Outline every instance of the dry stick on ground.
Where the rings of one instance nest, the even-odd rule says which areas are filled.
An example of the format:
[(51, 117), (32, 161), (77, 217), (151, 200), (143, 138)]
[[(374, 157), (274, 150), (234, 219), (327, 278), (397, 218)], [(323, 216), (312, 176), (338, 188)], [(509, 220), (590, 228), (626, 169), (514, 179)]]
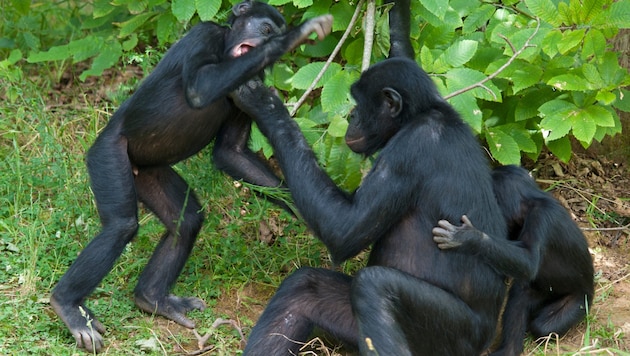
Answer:
[(364, 37), (364, 49), (363, 54), (361, 72), (367, 70), (370, 65), (371, 56), (372, 52), (374, 37), (375, 19), (375, 0), (368, 0), (366, 14), (366, 21)]
[(508, 38), (500, 34), (498, 36), (505, 40), (512, 50), (513, 54), (504, 65), (503, 65), (496, 71), (484, 79), (476, 83), (464, 88), (458, 90), (452, 93), (445, 96), (444, 99), (448, 100), (453, 97), (474, 89), (480, 87), (488, 91), (494, 96), (494, 93), (490, 89), (483, 85), (485, 83), (489, 81), (494, 78), (508, 67), (525, 49), (536, 46), (530, 44), (530, 42), (538, 32), (540, 27), (540, 21), (537, 17), (537, 25), (534, 32), (530, 36), (518, 51), (509, 40)]
[(332, 62), (341, 49), (342, 46), (345, 42), (357, 19), (363, 4), (364, 0), (360, 0), (358, 4), (350, 22), (347, 28), (339, 42), (329, 57), (324, 66), (320, 72), (316, 77), (311, 85), (297, 102), (293, 104), (287, 104), (287, 106), (293, 106), (293, 108), (289, 114), (293, 117), (301, 105), (303, 104)]

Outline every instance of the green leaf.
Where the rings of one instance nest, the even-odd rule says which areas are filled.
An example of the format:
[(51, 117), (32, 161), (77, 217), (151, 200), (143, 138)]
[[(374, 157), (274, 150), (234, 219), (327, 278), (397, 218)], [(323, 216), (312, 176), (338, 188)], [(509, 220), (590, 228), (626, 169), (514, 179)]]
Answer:
[(598, 58), (606, 51), (607, 42), (605, 37), (602, 32), (596, 29), (591, 29), (585, 34), (582, 50), (581, 56), (582, 60), (586, 60), (592, 56)]
[(462, 30), (463, 34), (471, 33), (484, 26), (492, 16), (496, 10), (494, 6), (489, 4), (484, 4), (478, 8), (465, 18), (464, 25)]
[(556, 27), (560, 26), (562, 23), (557, 9), (554, 4), (551, 0), (525, 0), (525, 2), (530, 11), (537, 17), (541, 18), (544, 21)]
[(591, 119), (584, 111), (579, 111), (572, 121), (573, 121), (573, 125), (572, 132), (576, 139), (584, 143), (590, 143), (595, 135), (597, 126)]
[(596, 18), (601, 14), (604, 9), (604, 7), (609, 2), (606, 0), (583, 0), (581, 8), (579, 12), (580, 22), (584, 24), (592, 22)]
[(125, 37), (132, 34), (137, 31), (136, 30), (147, 22), (147, 20), (155, 14), (154, 12), (147, 12), (149, 13), (144, 13), (140, 15), (134, 16), (127, 21), (120, 23), (115, 23), (121, 27), (119, 35), (121, 37)]
[(606, 110), (603, 106), (596, 104), (587, 107), (583, 109), (581, 115), (577, 117), (577, 120), (583, 120), (592, 122), (598, 126), (607, 127), (615, 127), (615, 121), (613, 116), (610, 111)]
[(625, 29), (630, 28), (630, 2), (622, 0), (613, 2), (608, 8), (593, 20), (593, 24), (596, 24), (604, 28), (612, 28)]
[(463, 120), (471, 126), (475, 133), (481, 133), (482, 129), (482, 122), (483, 116), (481, 111), (478, 105), (475, 97), (471, 95), (458, 95), (454, 97), (449, 99), (449, 101), (461, 116)]
[(580, 91), (589, 90), (593, 88), (588, 81), (581, 77), (574, 74), (563, 74), (554, 77), (547, 81), (547, 84), (554, 87), (559, 90)]
[[(462, 89), (486, 79), (486, 76), (481, 72), (466, 68), (456, 68), (449, 71), (445, 74), (446, 78), (446, 85), (450, 93), (454, 92), (457, 90)], [(501, 91), (490, 81), (484, 83), (484, 88), (477, 88), (470, 91), (475, 97), (486, 100), (501, 102)]]
[(292, 0), (269, 0), (268, 3), (269, 5), (278, 6), (287, 4), (292, 2)]
[(449, 0), (420, 0), (420, 2), (424, 7), (426, 9), (438, 18), (443, 19), (449, 7)]
[(477, 49), (478, 44), (476, 41), (468, 40), (462, 40), (455, 43), (445, 50), (442, 55), (439, 56), (435, 65), (436, 68), (440, 73), (439, 68), (443, 67), (445, 71), (448, 68), (442, 64), (445, 64), (451, 67), (461, 67), (471, 59), (474, 55)]
[(582, 67), (582, 71), (584, 78), (590, 82), (589, 87), (594, 88), (602, 88), (606, 86), (606, 84), (603, 80), (596, 66), (590, 63), (584, 63)]
[(148, 1), (146, 0), (138, 0), (134, 1), (131, 1), (127, 3), (127, 8), (129, 12), (130, 13), (134, 15), (140, 14), (141, 13), (147, 9)]
[(174, 42), (174, 38), (173, 34), (176, 33), (177, 19), (169, 12), (165, 12), (158, 16), (157, 22), (157, 26), (156, 31), (159, 44), (165, 45), (163, 44)]
[(572, 151), (571, 147), (571, 143), (568, 137), (563, 137), (557, 140), (546, 142), (547, 146), (554, 155), (564, 162), (568, 162), (570, 160)]
[(561, 31), (557, 30), (553, 30), (548, 33), (543, 39), (542, 44), (541, 43), (543, 52), (553, 58), (558, 52), (558, 46), (562, 39), (562, 35)]
[(520, 151), (517, 143), (512, 137), (501, 130), (500, 128), (493, 127), (489, 128), (485, 136), (488, 143), (488, 146), (494, 158), (498, 160), (502, 164), (519, 164), (521, 159)]
[(573, 123), (572, 118), (579, 109), (572, 103), (562, 100), (556, 99), (543, 104), (538, 110), (543, 118), (540, 122), (540, 126), (543, 131), (543, 135), (546, 141), (552, 141), (564, 137), (570, 132)]
[(197, 12), (199, 16), (202, 21), (212, 21), (218, 12), (221, 5), (221, 0), (195, 0), (195, 7)]
[(122, 46), (117, 42), (113, 41), (106, 45), (103, 49), (99, 55), (95, 57), (90, 68), (86, 71), (82, 72), (79, 78), (83, 81), (89, 76), (100, 76), (104, 70), (110, 68), (116, 64), (119, 60), (122, 55)]
[(574, 31), (567, 31), (563, 33), (563, 38), (558, 44), (558, 49), (561, 54), (566, 54), (573, 49), (580, 45), (584, 37), (585, 31), (583, 30), (576, 30)]
[(181, 23), (187, 23), (192, 17), (195, 13), (196, 9), (195, 4), (195, 0), (172, 0), (171, 5), (171, 10), (173, 14), (177, 19)]
[(333, 24), (332, 31), (345, 31), (348, 27), (353, 14), (355, 10), (354, 6), (350, 5), (348, 1), (339, 1), (330, 8), (330, 14), (333, 15)]
[(332, 119), (329, 125), (327, 130), (328, 134), (334, 137), (344, 137), (347, 130), (348, 124), (348, 123), (345, 118), (339, 115), (335, 115)]
[(358, 72), (352, 71), (344, 71), (342, 70), (329, 79), (323, 87), (321, 94), (321, 100), (322, 110), (326, 112), (331, 112), (340, 113), (339, 107), (345, 104), (349, 103), (348, 94), (350, 90), (351, 83), (355, 82), (358, 78)]
[(302, 9), (313, 5), (313, 0), (293, 0), (293, 4), (298, 8)]
[(290, 82), (291, 78), (294, 74), (291, 68), (285, 63), (275, 63), (272, 71), (271, 72), (273, 80), (273, 86), (278, 89), (281, 90), (289, 91), (293, 89)]
[[(310, 86), (326, 63), (322, 62), (312, 62), (300, 68), (296, 73), (291, 80), (293, 87), (297, 89), (306, 89)], [(341, 70), (341, 65), (337, 63), (332, 63), (326, 71), (315, 87), (317, 88), (323, 86), (327, 81)]]

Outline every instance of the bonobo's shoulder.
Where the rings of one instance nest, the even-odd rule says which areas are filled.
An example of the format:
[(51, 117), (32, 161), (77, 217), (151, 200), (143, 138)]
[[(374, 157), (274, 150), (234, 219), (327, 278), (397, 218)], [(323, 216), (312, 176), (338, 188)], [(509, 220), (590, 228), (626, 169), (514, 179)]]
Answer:
[(214, 41), (218, 38), (223, 38), (225, 33), (228, 29), (228, 27), (220, 25), (214, 22), (208, 21), (199, 23), (194, 26), (186, 33), (182, 39), (186, 39), (191, 40), (198, 42)]

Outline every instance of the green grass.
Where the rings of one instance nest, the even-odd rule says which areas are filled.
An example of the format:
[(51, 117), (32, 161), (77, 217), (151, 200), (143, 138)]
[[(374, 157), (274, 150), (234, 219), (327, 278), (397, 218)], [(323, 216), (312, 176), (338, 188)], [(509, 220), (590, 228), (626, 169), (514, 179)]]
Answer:
[[(0, 74), (5, 94), (0, 109), (0, 286), (0, 354), (62, 355), (85, 354), (75, 348), (73, 338), (48, 305), (49, 292), (78, 254), (99, 230), (100, 225), (89, 186), (83, 155), (113, 111), (112, 105), (82, 94), (80, 87), (68, 92), (50, 94), (47, 76), (30, 82), (20, 71), (17, 75)], [(234, 320), (246, 336), (270, 296), (285, 276), (300, 265), (328, 266), (326, 250), (308, 232), (302, 223), (253, 194), (251, 187), (234, 184), (230, 178), (213, 168), (210, 147), (175, 167), (194, 189), (206, 211), (206, 220), (194, 250), (173, 292), (179, 295), (196, 295), (205, 300), (209, 308), (189, 314), (197, 322), (199, 335), (211, 334), (203, 346), (214, 345), (213, 355), (238, 355), (241, 339), (237, 329), (228, 325), (211, 327), (218, 318)], [(132, 292), (137, 278), (163, 232), (163, 227), (151, 214), (140, 208), (140, 233), (119, 259), (111, 272), (88, 300), (88, 304), (107, 328), (105, 355), (148, 354), (176, 354), (197, 350), (197, 339), (193, 333), (161, 318), (142, 313), (133, 305)], [(528, 351), (531, 355), (584, 353), (603, 354), (610, 350), (620, 353), (617, 341), (621, 336), (616, 328), (607, 322), (608, 315), (591, 315), (587, 326), (579, 329), (587, 336), (582, 343), (567, 349), (562, 343), (528, 341)], [(276, 229), (276, 241), (271, 245), (260, 241), (261, 221)], [(363, 256), (341, 267), (344, 272), (351, 273), (364, 263)], [(114, 89), (111, 95), (116, 106), (124, 95)], [(73, 100), (58, 103), (61, 94)]]

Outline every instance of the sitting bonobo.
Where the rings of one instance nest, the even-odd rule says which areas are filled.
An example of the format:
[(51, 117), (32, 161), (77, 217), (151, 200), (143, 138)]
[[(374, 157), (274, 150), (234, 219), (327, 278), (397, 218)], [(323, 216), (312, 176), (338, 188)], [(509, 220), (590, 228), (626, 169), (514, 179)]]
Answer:
[(136, 305), (145, 312), (163, 316), (191, 329), (196, 325), (185, 316), (188, 311), (206, 307), (200, 298), (172, 296), (169, 291), (177, 279), (191, 251), (203, 221), (202, 207), (189, 186), (170, 165), (196, 154), (216, 138), (213, 152), (214, 164), (234, 178), (265, 186), (280, 186), (280, 179), (247, 148), (250, 133), (251, 119), (231, 102), (226, 95), (252, 77), (257, 77), (285, 53), (308, 41), (311, 34), (316, 33), (320, 39), (330, 33), (333, 17), (325, 15), (307, 21), (287, 32), (284, 18), (276, 9), (264, 3), (245, 1), (234, 6), (228, 27), (211, 22), (199, 23), (168, 51), (152, 73), (145, 79), (136, 91), (113, 115), (88, 152), (87, 163), (91, 184), (103, 229), (84, 249), (55, 287), (50, 298), (52, 307), (74, 336), (77, 346), (98, 353), (103, 347), (104, 328), (91, 310), (86, 307), (86, 299), (109, 272), (138, 230), (137, 204), (139, 200), (158, 217), (167, 230), (139, 278), (134, 292)]
[(563, 335), (574, 325), (583, 319), (592, 301), (594, 290), (594, 270), (587, 242), (582, 232), (562, 205), (549, 194), (541, 190), (525, 169), (517, 166), (497, 167), (493, 172), (494, 190), (509, 229), (509, 241), (492, 238), (487, 234), (475, 228), (467, 216), (462, 217), (463, 225), (458, 227), (443, 219), (433, 231), (435, 241), (440, 249), (451, 249), (476, 256), (497, 270), (514, 278), (503, 316), (502, 343), (492, 355), (520, 355), (523, 350), (523, 341), (527, 330), (537, 337), (547, 336), (551, 333)]
[(297, 208), (315, 235), (326, 245), (334, 262), (339, 264), (372, 245), (368, 265), (353, 276), (321, 268), (300, 268), (283, 281), (252, 331), (244, 355), (295, 355), (316, 326), (349, 346), (358, 347), (362, 354), (397, 355), (478, 355), (488, 348), (494, 337), (502, 304), (506, 295), (505, 276), (474, 255), (439, 249), (433, 240), (432, 228), (439, 219), (460, 219), (462, 215), (471, 216), (494, 239), (507, 239), (507, 227), (493, 193), (491, 173), (485, 154), (472, 132), (459, 115), (439, 94), (432, 80), (413, 60), (395, 57), (385, 60), (370, 67), (350, 89), (357, 106), (352, 112), (345, 141), (354, 152), (369, 155), (381, 151), (358, 189), (352, 194), (342, 191), (319, 166), (316, 158), (299, 128), (289, 115), (282, 101), (255, 78), (231, 94), (235, 104), (254, 119), (271, 144)]

